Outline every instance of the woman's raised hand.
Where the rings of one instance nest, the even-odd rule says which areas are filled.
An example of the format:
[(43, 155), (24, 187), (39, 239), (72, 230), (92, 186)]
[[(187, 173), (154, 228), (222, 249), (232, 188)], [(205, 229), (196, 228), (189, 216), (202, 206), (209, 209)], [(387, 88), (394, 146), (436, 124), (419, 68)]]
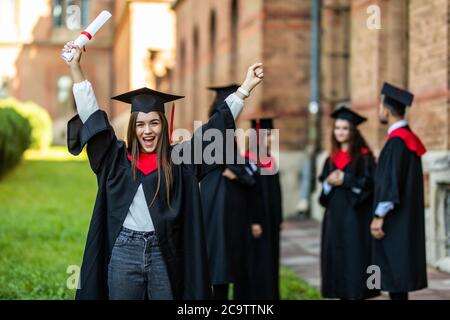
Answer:
[(70, 62), (65, 61), (69, 65), (72, 77), (74, 83), (78, 83), (83, 81), (86, 79), (85, 78), (81, 69), (80, 64), (81, 57), (82, 53), (82, 50), (76, 45), (75, 45), (73, 41), (71, 41), (66, 43), (66, 44), (62, 50), (62, 52), (69, 52), (73, 49), (77, 50), (73, 58)]
[(246, 78), (241, 86), (243, 89), (250, 93), (255, 87), (261, 83), (264, 77), (263, 63), (257, 63), (252, 65), (248, 68)]
[(75, 66), (79, 66), (81, 58), (82, 52), (82, 50), (72, 41), (68, 42), (67, 42), (62, 50), (62, 52), (71, 52), (72, 48), (73, 49), (77, 50), (72, 60), (69, 62), (66, 61), (67, 64), (72, 67)]

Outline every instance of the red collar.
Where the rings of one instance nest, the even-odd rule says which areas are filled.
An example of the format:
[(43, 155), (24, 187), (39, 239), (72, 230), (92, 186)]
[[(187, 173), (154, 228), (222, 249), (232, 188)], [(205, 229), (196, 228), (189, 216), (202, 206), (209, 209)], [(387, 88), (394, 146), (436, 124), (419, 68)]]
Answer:
[[(142, 153), (139, 153), (139, 157), (136, 163), (136, 167), (143, 173), (147, 175), (156, 170), (157, 168), (157, 154), (155, 153), (150, 154), (144, 153), (140, 152)], [(131, 154), (128, 153), (128, 158), (132, 163), (132, 158)]]
[(419, 138), (411, 131), (404, 127), (402, 127), (392, 131), (388, 136), (387, 140), (390, 140), (392, 138), (397, 137), (402, 139), (409, 150), (414, 152), (420, 157), (424, 154), (425, 154), (427, 150), (426, 149)]
[[(336, 168), (340, 170), (344, 170), (352, 160), (349, 153), (340, 149), (335, 152), (335, 153), (331, 155), (331, 159)], [(369, 151), (366, 147), (361, 149), (361, 154), (365, 155), (369, 153)]]

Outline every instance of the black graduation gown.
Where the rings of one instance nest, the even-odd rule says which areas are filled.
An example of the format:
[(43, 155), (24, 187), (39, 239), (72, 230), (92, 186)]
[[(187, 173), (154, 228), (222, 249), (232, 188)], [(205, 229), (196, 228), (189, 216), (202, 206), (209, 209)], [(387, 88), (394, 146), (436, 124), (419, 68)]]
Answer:
[[(68, 122), (68, 146), (70, 153), (78, 155), (86, 144), (90, 165), (97, 177), (98, 191), (89, 229), (81, 268), (80, 281), (81, 288), (77, 290), (76, 299), (108, 299), (107, 272), (112, 249), (139, 185), (142, 181), (144, 193), (148, 204), (152, 201), (157, 183), (157, 170), (145, 176), (139, 171), (137, 181), (133, 180), (130, 162), (127, 157), (127, 150), (124, 142), (117, 139), (105, 112), (98, 110), (83, 124), (77, 115)], [(209, 171), (215, 169), (217, 165), (195, 164), (173, 164), (174, 182), (170, 210), (165, 203), (165, 188), (164, 175), (162, 174), (161, 188), (157, 198), (149, 209), (167, 267), (173, 293), (175, 299), (211, 299), (211, 287), (209, 279), (207, 256), (200, 197), (198, 183)], [(224, 102), (216, 114), (202, 128), (203, 132), (210, 128), (215, 128), (225, 133), (225, 129), (235, 129), (234, 118)], [(185, 143), (200, 142), (199, 136), (194, 135), (192, 140)], [(181, 147), (181, 143), (173, 148)], [(207, 143), (202, 144), (203, 149)]]
[(225, 167), (233, 171), (237, 176), (237, 180), (230, 180), (222, 176), (224, 168), (218, 168), (209, 173), (201, 182), (200, 186), (203, 214), (205, 225), (211, 281), (212, 285), (234, 283), (239, 279), (246, 276), (246, 272), (248, 269), (248, 260), (249, 242), (247, 230), (250, 218), (246, 207), (247, 203), (246, 192), (246, 188), (255, 184), (255, 179), (245, 171), (245, 164), (229, 164)]
[(253, 249), (251, 258), (250, 275), (250, 298), (258, 300), (279, 300), (279, 271), (280, 249), (280, 225), (282, 222), (282, 206), (281, 189), (278, 171), (276, 174), (270, 175), (255, 174), (256, 180), (257, 191), (256, 209), (260, 212), (259, 216), (255, 215), (260, 219), (260, 223), (262, 227), (262, 233), (261, 237), (257, 239), (251, 238)]
[(407, 292), (421, 289), (427, 287), (426, 261), (425, 250), (424, 194), (423, 187), (423, 177), (421, 159), (416, 153), (408, 149), (401, 138), (396, 137), (388, 140), (381, 152), (375, 176), (375, 207), (379, 202), (389, 201), (394, 203), (394, 209), (387, 214), (384, 220), (383, 229), (385, 236), (380, 240), (374, 240), (374, 263), (381, 268), (381, 289), (390, 292)]
[[(371, 264), (371, 244), (370, 225), (372, 217), (375, 161), (371, 155), (363, 155), (356, 165), (349, 164), (344, 169), (344, 181), (342, 186), (334, 187), (326, 196), (323, 189), (319, 199), (320, 204), (326, 208), (322, 224), (321, 245), (321, 293), (325, 298), (356, 299), (365, 299), (379, 295), (379, 290), (369, 290), (366, 283), (369, 276), (367, 269)], [(324, 165), (319, 181), (324, 182), (331, 172), (337, 169), (329, 157)]]

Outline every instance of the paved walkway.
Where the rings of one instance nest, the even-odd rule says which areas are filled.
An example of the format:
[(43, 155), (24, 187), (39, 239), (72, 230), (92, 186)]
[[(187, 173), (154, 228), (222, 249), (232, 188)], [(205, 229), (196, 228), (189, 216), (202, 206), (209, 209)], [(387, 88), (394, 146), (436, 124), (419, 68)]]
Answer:
[[(306, 280), (311, 285), (318, 288), (320, 287), (320, 224), (313, 220), (298, 221), (296, 220), (288, 220), (284, 222), (284, 229), (281, 237), (282, 241), (281, 246), (281, 264), (290, 268), (297, 272), (299, 276)], [(450, 274), (444, 273), (429, 267), (428, 272), (428, 288), (420, 291), (410, 293), (410, 299), (419, 300), (450, 300)], [(388, 299), (388, 295), (384, 294), (376, 299)]]

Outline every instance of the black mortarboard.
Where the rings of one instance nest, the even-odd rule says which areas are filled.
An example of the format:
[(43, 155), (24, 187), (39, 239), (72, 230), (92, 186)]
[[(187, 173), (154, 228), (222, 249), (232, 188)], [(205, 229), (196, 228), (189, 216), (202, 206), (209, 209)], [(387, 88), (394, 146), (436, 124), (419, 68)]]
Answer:
[(414, 98), (413, 94), (407, 91), (394, 86), (388, 83), (384, 83), (381, 93), (384, 97), (384, 103), (398, 110), (403, 111), (407, 106), (411, 106)]
[(256, 129), (257, 127), (258, 121), (259, 123), (259, 128), (257, 129), (273, 129), (273, 118), (264, 118), (260, 119), (253, 119), (251, 120), (253, 129)]
[(222, 102), (231, 94), (235, 92), (236, 92), (239, 87), (239, 85), (235, 84), (229, 84), (231, 85), (221, 86), (215, 86), (207, 87), (207, 89), (212, 90), (216, 92), (215, 103), (218, 102)]
[(144, 87), (139, 89), (118, 95), (111, 98), (116, 100), (131, 104), (131, 112), (142, 112), (147, 113), (153, 111), (160, 112), (164, 112), (164, 103), (170, 102), (179, 99), (184, 98), (184, 96), (180, 96), (169, 94), (164, 93)]
[(216, 95), (213, 103), (209, 112), (210, 116), (215, 112), (217, 107), (231, 94), (235, 92), (236, 92), (239, 87), (239, 85), (235, 84), (229, 84), (231, 85), (221, 86), (215, 86), (207, 87), (208, 91), (209, 90), (215, 91)]
[(368, 120), (367, 119), (367, 118), (361, 116), (351, 110), (347, 107), (343, 105), (342, 105), (331, 114), (331, 118), (337, 119), (341, 119), (346, 120), (352, 123), (355, 127)]

